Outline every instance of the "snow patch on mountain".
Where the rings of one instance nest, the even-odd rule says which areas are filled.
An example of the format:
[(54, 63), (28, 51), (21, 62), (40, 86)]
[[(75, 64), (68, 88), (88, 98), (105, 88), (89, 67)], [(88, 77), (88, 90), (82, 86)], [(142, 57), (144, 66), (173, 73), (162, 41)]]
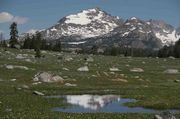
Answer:
[(180, 36), (177, 35), (175, 30), (170, 33), (168, 32), (170, 31), (166, 31), (164, 30), (165, 33), (169, 33), (165, 35), (164, 35), (160, 33), (159, 32), (155, 34), (157, 38), (158, 38), (162, 41), (163, 45), (167, 45), (174, 44), (180, 37)]
[(66, 17), (68, 19), (64, 22), (68, 24), (69, 24), (69, 23), (82, 25), (86, 25), (90, 23), (91, 23), (91, 21), (88, 17), (87, 13), (92, 12), (92, 10), (87, 11), (85, 10), (82, 12), (74, 15), (70, 15)]
[(137, 20), (137, 18), (136, 17), (132, 17), (131, 20)]
[(34, 34), (39, 30), (35, 29), (31, 29), (25, 33), (32, 34)]
[(80, 42), (68, 42), (68, 44), (73, 45), (77, 45), (86, 43), (86, 41), (82, 41)]

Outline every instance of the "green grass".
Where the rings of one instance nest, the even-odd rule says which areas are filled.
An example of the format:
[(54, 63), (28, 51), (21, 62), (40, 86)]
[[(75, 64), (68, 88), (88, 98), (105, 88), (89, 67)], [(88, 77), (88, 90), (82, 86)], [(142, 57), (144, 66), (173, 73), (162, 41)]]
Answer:
[[(63, 55), (70, 55), (73, 57), (73, 61), (70, 62), (58, 59), (57, 52), (47, 52), (44, 59), (35, 59), (29, 56), (32, 62), (27, 62), (23, 60), (17, 59), (14, 57), (18, 54), (26, 54), (33, 55), (34, 51), (7, 49), (12, 53), (9, 54), (0, 49), (0, 79), (4, 80), (0, 82), (0, 104), (0, 117), (5, 118), (65, 118), (69, 119), (84, 118), (104, 118), (115, 119), (119, 118), (136, 119), (150, 119), (154, 116), (150, 114), (131, 114), (127, 113), (125, 114), (117, 113), (113, 114), (109, 113), (77, 114), (51, 112), (50, 109), (56, 107), (67, 106), (59, 99), (49, 99), (39, 96), (34, 95), (32, 94), (34, 90), (40, 91), (48, 95), (77, 94), (115, 94), (120, 95), (127, 98), (134, 98), (140, 101), (133, 103), (125, 104), (131, 107), (136, 107), (140, 106), (148, 108), (157, 109), (180, 109), (180, 84), (173, 81), (180, 78), (180, 74), (174, 74), (172, 75), (163, 73), (164, 70), (172, 68), (180, 70), (180, 59), (169, 59), (167, 58), (165, 62), (164, 59), (148, 58), (129, 58), (105, 56), (91, 56), (94, 58), (94, 62), (88, 64), (90, 71), (88, 72), (78, 72), (77, 69), (78, 68), (85, 65), (84, 59), (87, 55), (75, 55), (71, 54), (63, 53)], [(33, 85), (32, 77), (39, 71), (49, 71), (53, 73), (58, 74), (67, 80), (63, 83), (56, 83)], [(4, 64), (17, 65), (27, 66), (27, 67), (32, 69), (26, 70), (19, 69), (9, 70), (4, 67)], [(133, 73), (128, 70), (135, 67), (143, 68), (145, 72), (141, 73)], [(114, 74), (110, 73), (109, 68), (113, 66), (118, 67), (121, 71)], [(70, 83), (74, 83), (78, 85), (77, 87), (68, 87), (63, 85), (67, 82)], [(118, 78), (125, 79), (129, 82), (112, 81), (111, 79), (116, 79)], [(17, 89), (25, 84), (31, 88), (19, 90)], [(64, 67), (69, 69), (69, 71), (62, 70)], [(18, 79), (14, 82), (11, 82), (10, 79), (14, 79)], [(93, 77), (92, 75), (96, 75), (98, 77)], [(139, 75), (139, 78), (134, 78)], [(145, 61), (145, 64), (141, 63)], [(106, 72), (109, 75), (105, 75)], [(9, 109), (13, 109), (10, 112)], [(177, 117), (180, 115), (176, 115)], [(127, 65), (128, 63), (129, 67)]]

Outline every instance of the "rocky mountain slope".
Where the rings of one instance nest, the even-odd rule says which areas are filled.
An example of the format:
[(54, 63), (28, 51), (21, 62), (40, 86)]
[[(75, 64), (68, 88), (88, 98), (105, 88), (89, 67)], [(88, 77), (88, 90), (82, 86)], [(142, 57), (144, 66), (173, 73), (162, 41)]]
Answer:
[[(47, 29), (39, 31), (42, 33), (43, 38), (44, 38), (50, 41), (59, 40), (60, 40), (64, 43), (71, 45), (74, 45), (79, 46), (77, 45), (90, 46), (94, 45), (103, 46), (124, 46), (140, 48), (159, 48), (165, 45), (169, 45), (175, 43), (180, 37), (180, 28), (177, 28), (177, 29), (170, 25), (164, 22), (165, 21), (153, 20), (145, 21), (135, 17), (125, 20), (116, 16), (113, 16), (98, 8), (93, 8), (95, 9), (90, 9), (84, 10), (76, 14), (73, 14), (65, 17), (58, 21), (58, 23)], [(33, 32), (35, 31), (31, 31), (31, 36)]]

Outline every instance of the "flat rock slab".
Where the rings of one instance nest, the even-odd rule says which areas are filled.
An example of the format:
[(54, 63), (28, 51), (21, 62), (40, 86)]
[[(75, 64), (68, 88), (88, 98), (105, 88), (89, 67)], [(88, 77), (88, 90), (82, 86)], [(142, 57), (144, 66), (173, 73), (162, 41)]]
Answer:
[(78, 85), (76, 84), (66, 83), (65, 86), (72, 87), (76, 87)]
[(164, 73), (169, 74), (175, 74), (179, 73), (179, 70), (175, 69), (168, 69), (164, 71)]
[(12, 65), (5, 65), (6, 69), (13, 70), (14, 69), (18, 69), (29, 70), (29, 68), (25, 66)]
[(43, 93), (38, 91), (34, 91), (33, 94), (41, 96), (42, 96), (46, 95), (44, 94)]
[(83, 66), (85, 67), (81, 67), (77, 69), (77, 71), (86, 72), (90, 71), (89, 70), (88, 66)]
[(117, 68), (115, 67), (108, 69), (113, 72), (121, 71)]
[(140, 73), (145, 71), (141, 68), (134, 68), (130, 69), (131, 72), (135, 72)]

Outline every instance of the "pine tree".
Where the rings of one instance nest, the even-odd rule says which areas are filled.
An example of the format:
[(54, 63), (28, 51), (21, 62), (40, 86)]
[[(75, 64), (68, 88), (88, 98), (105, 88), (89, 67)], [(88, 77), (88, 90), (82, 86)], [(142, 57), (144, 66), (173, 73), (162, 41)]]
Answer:
[(56, 41), (56, 45), (55, 43), (53, 50), (56, 51), (61, 52), (61, 42), (60, 41)]
[(7, 48), (7, 44), (5, 40), (3, 40), (2, 43), (2, 47)]
[(35, 43), (36, 41), (35, 48), (36, 49), (34, 49), (36, 53), (35, 56), (35, 57), (40, 58), (41, 57), (41, 53), (40, 49), (41, 45), (41, 35), (42, 34), (38, 33), (36, 35), (36, 39)]
[(30, 49), (35, 49), (35, 45), (36, 43), (35, 44), (36, 38), (36, 36), (34, 34), (30, 40)]
[(175, 43), (174, 50), (174, 55), (176, 58), (180, 58), (180, 39)]
[(17, 23), (13, 22), (10, 27), (10, 43), (9, 41), (10, 45), (11, 48), (16, 48), (16, 45), (18, 45), (18, 36)]
[(30, 49), (31, 42), (31, 38), (28, 36), (30, 35), (28, 35), (25, 40), (23, 46), (24, 49)]
[(47, 50), (47, 44), (45, 39), (44, 38), (41, 42), (41, 49), (46, 50)]

